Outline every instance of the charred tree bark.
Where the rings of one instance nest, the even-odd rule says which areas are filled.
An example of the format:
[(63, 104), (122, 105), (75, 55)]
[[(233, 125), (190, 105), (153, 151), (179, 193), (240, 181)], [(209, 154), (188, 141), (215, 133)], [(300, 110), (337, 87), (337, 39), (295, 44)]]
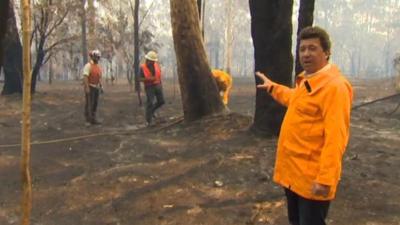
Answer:
[(139, 78), (140, 74), (140, 70), (139, 49), (139, 10), (140, 2), (139, 0), (135, 0), (134, 13), (134, 64), (135, 84), (135, 90), (137, 94), (139, 103), (139, 107), (140, 106), (142, 105), (141, 92), (141, 88)]
[[(291, 46), (292, 24), (291, 20), (292, 14), (293, 0), (265, 1), (253, 0), (249, 0), (251, 19), (251, 30), (254, 48), (255, 66), (255, 71), (260, 71), (267, 74), (272, 80), (278, 83), (291, 86), (291, 77), (293, 65), (293, 58), (291, 52)], [(285, 109), (273, 100), (268, 93), (264, 90), (257, 89), (256, 94), (256, 106), (254, 120), (252, 127), (253, 131), (261, 132), (270, 135), (278, 134), (285, 113)], [(260, 84), (260, 80), (256, 78), (256, 84)]]
[[(301, 30), (308, 26), (312, 26), (313, 23), (313, 19), (314, 7), (315, 0), (300, 0), (300, 4), (298, 20), (298, 25), (297, 36), (298, 38), (301, 31)], [(300, 64), (298, 52), (299, 48), (299, 39), (297, 39), (296, 52), (296, 58), (295, 71), (296, 77), (303, 69)]]
[(22, 46), (19, 37), (16, 21), (14, 9), (14, 2), (10, 0), (9, 9), (7, 23), (7, 28), (3, 42), (4, 50), (3, 67), (5, 78), (3, 89), (1, 95), (7, 95), (15, 93), (22, 93)]
[(36, 91), (36, 84), (38, 79), (39, 73), (45, 59), (45, 55), (44, 47), (45, 41), (42, 39), (39, 44), (37, 51), (36, 57), (36, 61), (32, 71), (32, 80), (31, 85), (32, 85), (31, 89), (31, 93), (35, 93)]
[(0, 2), (0, 73), (3, 63), (3, 52), (4, 54), (3, 47), (3, 42), (5, 35), (6, 31), (7, 23), (9, 12), (10, 1), (8, 0), (4, 0)]
[(198, 9), (195, 1), (179, 0), (170, 0), (171, 10), (171, 20), (173, 32), (174, 45), (177, 59), (178, 73), (184, 113), (184, 117), (186, 121), (191, 121), (223, 111), (224, 107), (218, 93), (216, 84), (212, 77), (211, 70), (208, 64), (199, 26), (199, 20)]

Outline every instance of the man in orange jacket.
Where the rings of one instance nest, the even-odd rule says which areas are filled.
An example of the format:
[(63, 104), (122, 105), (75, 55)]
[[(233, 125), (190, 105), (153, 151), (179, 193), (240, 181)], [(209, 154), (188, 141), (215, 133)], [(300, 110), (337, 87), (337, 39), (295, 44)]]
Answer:
[(334, 199), (341, 172), (341, 160), (349, 139), (350, 114), (353, 94), (350, 84), (335, 65), (329, 63), (330, 51), (331, 44), (327, 32), (319, 27), (307, 27), (301, 31), (299, 53), (300, 62), (304, 70), (297, 78), (295, 88), (290, 88), (273, 82), (260, 72), (255, 73), (264, 82), (256, 87), (264, 89), (277, 101), (288, 108), (281, 127), (278, 144), (274, 175), (274, 181), (284, 187), (287, 200), (289, 221), (293, 225), (325, 225), (325, 219), (327, 215), (330, 201)]
[(230, 91), (232, 87), (232, 77), (227, 73), (221, 70), (214, 69), (212, 72), (214, 78), (217, 84), (221, 97), (222, 100), (225, 106), (227, 106), (229, 98)]

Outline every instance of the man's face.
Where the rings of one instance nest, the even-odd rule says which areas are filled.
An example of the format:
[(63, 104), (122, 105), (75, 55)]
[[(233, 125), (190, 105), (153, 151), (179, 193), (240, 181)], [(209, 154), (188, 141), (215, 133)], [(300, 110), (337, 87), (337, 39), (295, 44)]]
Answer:
[(309, 39), (304, 39), (300, 41), (299, 55), (300, 63), (304, 70), (305, 70), (306, 74), (311, 74), (316, 72), (324, 67), (328, 62), (329, 53), (325, 52), (324, 51), (321, 45), (319, 38), (311, 38)]
[(93, 56), (92, 59), (95, 64), (97, 64), (98, 63), (100, 58), (96, 56)]
[(150, 66), (154, 64), (154, 61), (148, 60), (146, 60), (146, 64)]

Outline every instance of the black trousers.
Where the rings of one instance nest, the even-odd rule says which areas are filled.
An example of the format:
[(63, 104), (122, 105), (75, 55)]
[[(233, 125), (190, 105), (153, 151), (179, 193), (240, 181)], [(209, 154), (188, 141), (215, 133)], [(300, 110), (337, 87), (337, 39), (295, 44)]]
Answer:
[(91, 123), (95, 122), (96, 118), (96, 112), (98, 103), (99, 93), (99, 89), (91, 86), (89, 86), (89, 93), (85, 93), (85, 110), (84, 112), (86, 121)]
[(306, 199), (298, 195), (290, 190), (285, 188), (285, 192), (287, 200), (288, 217), (291, 225), (326, 225), (325, 220), (329, 209), (330, 201), (322, 201), (312, 200)]
[[(146, 121), (150, 124), (155, 111), (165, 103), (161, 84), (157, 84), (159, 85), (147, 86), (145, 87), (146, 97)], [(156, 98), (156, 102), (154, 102), (155, 100)]]

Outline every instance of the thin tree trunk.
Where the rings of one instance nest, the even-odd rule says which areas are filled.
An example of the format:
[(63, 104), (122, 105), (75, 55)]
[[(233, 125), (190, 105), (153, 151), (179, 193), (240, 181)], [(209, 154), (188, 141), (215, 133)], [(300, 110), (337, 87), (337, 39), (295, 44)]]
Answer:
[[(87, 37), (86, 32), (87, 34), (86, 28), (86, 24), (87, 20), (86, 19), (86, 15), (85, 4), (86, 0), (82, 0), (81, 9), (81, 29), (82, 35), (81, 33), (82, 50), (82, 54), (83, 64), (85, 64), (88, 62), (88, 58), (87, 41)], [(80, 75), (79, 76), (80, 78)]]
[[(265, 1), (253, 0), (249, 0), (251, 16), (251, 29), (254, 47), (255, 67), (255, 71), (260, 71), (267, 74), (272, 80), (278, 83), (290, 86), (293, 64), (293, 58), (291, 52), (292, 23), (291, 21), (293, 4), (293, 0)], [(270, 135), (278, 134), (284, 116), (285, 110), (282, 106), (275, 102), (265, 90), (256, 89), (256, 106), (254, 119), (252, 130)], [(260, 80), (256, 78), (256, 84), (260, 84)]]
[(139, 44), (139, 12), (140, 2), (139, 0), (135, 0), (134, 13), (134, 64), (135, 84), (135, 90), (137, 94), (139, 105), (140, 106), (142, 106), (141, 89), (140, 80), (139, 82), (140, 70), (140, 65)]
[(233, 38), (233, 29), (232, 25), (233, 25), (232, 21), (233, 17), (232, 10), (232, 0), (225, 0), (226, 14), (226, 19), (225, 38), (225, 63), (224, 68), (230, 75), (232, 67), (232, 66)]
[(42, 66), (45, 58), (45, 54), (44, 47), (45, 41), (44, 37), (43, 40), (41, 37), (40, 42), (37, 51), (36, 57), (36, 61), (32, 71), (32, 80), (31, 85), (32, 85), (31, 89), (31, 93), (35, 93), (36, 91), (36, 87), (37, 79), (38, 81), (40, 74), (39, 76), (40, 69)]
[(192, 121), (216, 113), (222, 112), (224, 108), (218, 92), (216, 84), (212, 77), (211, 70), (208, 64), (199, 26), (199, 18), (197, 6), (195, 1), (179, 0), (170, 0), (171, 10), (171, 21), (173, 32), (174, 45), (177, 59), (179, 81), (180, 85), (185, 121)]
[(89, 16), (87, 20), (88, 22), (88, 47), (90, 51), (95, 49), (96, 47), (96, 43), (95, 38), (96, 40), (95, 31), (95, 27), (96, 11), (94, 5), (94, 0), (87, 0), (88, 6), (88, 11), (87, 9), (88, 16)]
[(53, 68), (53, 64), (51, 59), (48, 64), (48, 81), (49, 85), (51, 85), (53, 81), (53, 71), (54, 73)]
[(31, 68), (30, 49), (31, 27), (31, 23), (30, 0), (21, 0), (21, 6), (23, 18), (22, 17), (23, 51), (23, 65), (24, 81), (23, 102), (22, 125), (21, 164), (22, 185), (23, 185), (22, 195), (23, 193), (22, 202), (22, 221), (21, 225), (29, 225), (32, 206), (32, 187), (30, 165), (30, 157), (31, 153), (30, 149), (31, 129), (31, 120), (30, 116), (31, 112)]
[(4, 49), (3, 68), (5, 77), (3, 89), (1, 95), (7, 95), (15, 93), (22, 93), (22, 46), (19, 37), (16, 21), (14, 9), (14, 1), (11, 0), (9, 6), (8, 11), (9, 9), (7, 24), (8, 24), (7, 28), (3, 42)]
[[(299, 14), (298, 19), (298, 25), (297, 36), (298, 38), (301, 31), (301, 30), (308, 26), (312, 26), (313, 24), (313, 17), (315, 0), (300, 0)], [(296, 52), (296, 58), (295, 71), (296, 77), (303, 69), (300, 64), (298, 51), (299, 49), (299, 39), (297, 39)]]

